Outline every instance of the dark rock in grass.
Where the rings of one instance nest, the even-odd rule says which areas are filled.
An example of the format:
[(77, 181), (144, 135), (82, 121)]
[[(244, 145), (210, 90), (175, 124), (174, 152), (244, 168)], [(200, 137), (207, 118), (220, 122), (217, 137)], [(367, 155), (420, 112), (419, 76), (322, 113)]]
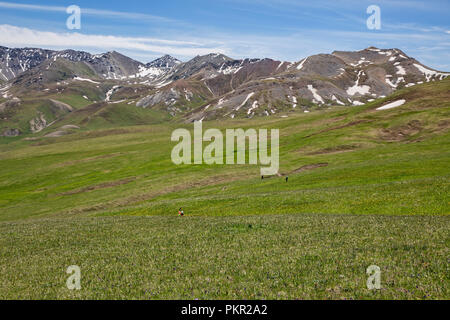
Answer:
[(8, 129), (3, 132), (2, 136), (7, 137), (16, 137), (20, 135), (21, 135), (21, 131), (18, 129)]

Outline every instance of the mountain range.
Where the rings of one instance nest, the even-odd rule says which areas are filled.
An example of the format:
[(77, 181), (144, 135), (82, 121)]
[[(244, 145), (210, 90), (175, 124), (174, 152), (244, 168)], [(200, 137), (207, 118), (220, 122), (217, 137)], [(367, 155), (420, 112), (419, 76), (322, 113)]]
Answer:
[(290, 112), (305, 112), (335, 106), (361, 105), (388, 96), (399, 89), (423, 83), (442, 80), (450, 74), (430, 68), (398, 49), (380, 49), (372, 47), (356, 52), (336, 51), (330, 54), (319, 54), (293, 62), (280, 61), (269, 59), (235, 59), (216, 53), (196, 57), (184, 63), (168, 55), (146, 64), (136, 61), (117, 52), (111, 52), (95, 55), (81, 51), (69, 50), (59, 51), (29, 48), (19, 49), (0, 47), (0, 135), (13, 136), (38, 133), (49, 127), (58, 127), (56, 136), (66, 134), (71, 128), (94, 125), (100, 121), (114, 125), (118, 118), (130, 125), (161, 121), (179, 121), (186, 122), (233, 118), (245, 118), (279, 116), (288, 117)]

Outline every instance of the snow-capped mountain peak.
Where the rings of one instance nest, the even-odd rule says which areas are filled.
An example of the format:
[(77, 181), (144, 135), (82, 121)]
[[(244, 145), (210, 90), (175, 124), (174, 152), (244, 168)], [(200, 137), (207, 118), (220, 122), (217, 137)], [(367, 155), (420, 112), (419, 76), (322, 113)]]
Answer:
[(169, 55), (166, 55), (153, 61), (147, 64), (146, 63), (146, 67), (162, 68), (169, 69), (173, 68), (182, 63), (181, 61)]

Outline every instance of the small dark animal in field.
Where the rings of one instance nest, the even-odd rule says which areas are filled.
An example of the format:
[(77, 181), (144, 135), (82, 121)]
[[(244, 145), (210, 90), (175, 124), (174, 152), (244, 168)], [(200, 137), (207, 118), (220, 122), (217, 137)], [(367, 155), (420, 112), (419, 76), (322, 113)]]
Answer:
[(285, 180), (286, 180), (286, 184), (287, 183), (289, 179), (288, 175)]

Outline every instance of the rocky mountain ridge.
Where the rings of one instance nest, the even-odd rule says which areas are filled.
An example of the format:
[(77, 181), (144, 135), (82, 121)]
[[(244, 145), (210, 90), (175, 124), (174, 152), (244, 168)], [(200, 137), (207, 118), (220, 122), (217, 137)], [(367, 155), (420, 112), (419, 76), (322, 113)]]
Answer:
[[(61, 117), (70, 117), (72, 113), (82, 112), (86, 109), (98, 110), (109, 109), (112, 104), (117, 108), (127, 108), (150, 109), (167, 117), (186, 122), (233, 118), (267, 117), (281, 115), (285, 116), (290, 112), (309, 112), (314, 109), (335, 106), (357, 106), (388, 96), (398, 89), (446, 79), (450, 74), (431, 69), (398, 49), (380, 49), (372, 47), (359, 51), (336, 51), (330, 54), (318, 54), (293, 62), (280, 61), (269, 59), (233, 59), (222, 54), (216, 53), (196, 57), (185, 63), (167, 55), (146, 64), (141, 63), (116, 52), (94, 55), (85, 52), (72, 50), (56, 51), (37, 49), (11, 49), (0, 47), (0, 78), (4, 80), (0, 87), (0, 130), (7, 136), (14, 136), (28, 132), (39, 132), (57, 121)], [(24, 123), (20, 113), (27, 108), (26, 116), (33, 115), (28, 121), (31, 127), (18, 127), (16, 122)], [(67, 106), (63, 109), (60, 102)]]

